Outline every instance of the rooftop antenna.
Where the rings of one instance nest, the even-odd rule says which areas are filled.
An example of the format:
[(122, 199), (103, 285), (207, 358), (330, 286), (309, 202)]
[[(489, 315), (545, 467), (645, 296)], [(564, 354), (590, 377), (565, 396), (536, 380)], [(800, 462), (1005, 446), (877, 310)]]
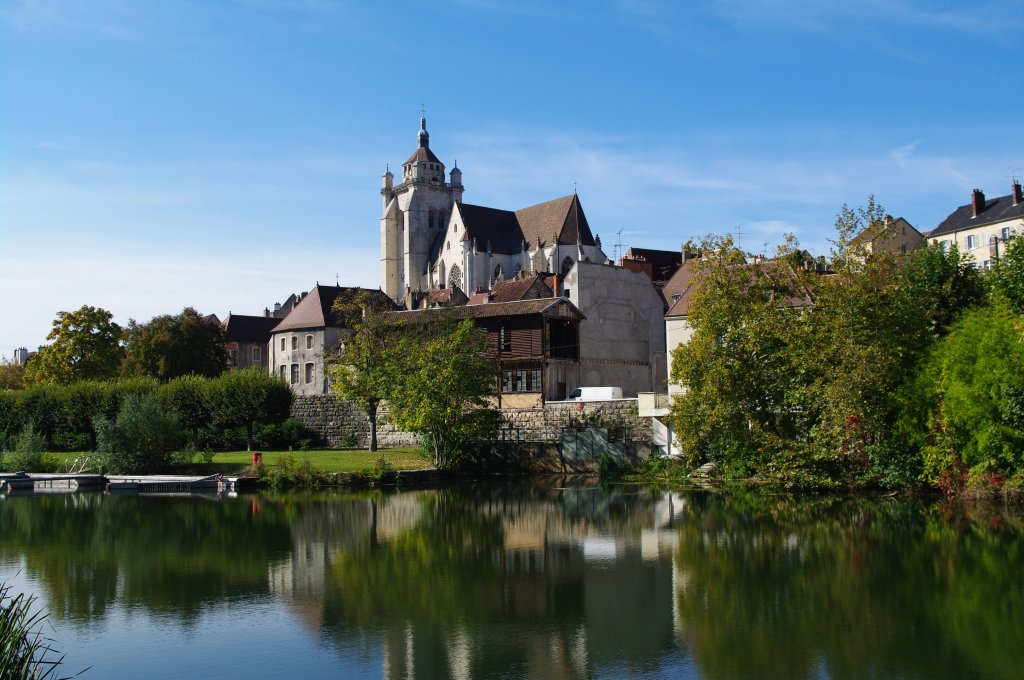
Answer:
[(1010, 174), (1008, 175), (1014, 183), (1017, 181), (1017, 174), (1019, 171), (1021, 169), (1013, 165), (1006, 167)]
[(742, 239), (743, 233), (741, 229), (744, 223), (739, 223), (734, 229), (736, 236), (736, 247), (742, 251)]
[(574, 191), (573, 190), (574, 196), (577, 192), (577, 182), (574, 181), (573, 183)]
[(620, 259), (621, 255), (621, 235), (624, 229), (620, 229), (617, 233), (617, 243), (615, 247), (615, 259), (616, 263)]

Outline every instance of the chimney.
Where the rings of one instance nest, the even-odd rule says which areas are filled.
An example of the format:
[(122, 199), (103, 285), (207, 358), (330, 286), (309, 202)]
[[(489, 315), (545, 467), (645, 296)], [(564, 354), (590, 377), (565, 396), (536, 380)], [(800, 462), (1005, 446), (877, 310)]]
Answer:
[(1020, 182), (1015, 179), (1012, 184), (1012, 205), (1016, 206), (1024, 202), (1024, 194), (1022, 194), (1022, 188)]
[(553, 276), (553, 297), (555, 298), (559, 297), (559, 277), (556, 272)]
[(985, 210), (985, 197), (983, 192), (979, 189), (975, 188), (972, 193), (972, 217), (976, 217)]

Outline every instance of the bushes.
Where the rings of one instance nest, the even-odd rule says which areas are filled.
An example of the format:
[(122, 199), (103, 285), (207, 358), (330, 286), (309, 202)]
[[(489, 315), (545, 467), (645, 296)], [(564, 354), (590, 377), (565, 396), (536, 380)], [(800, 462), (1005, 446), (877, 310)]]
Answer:
[(182, 438), (177, 418), (164, 409), (157, 396), (150, 394), (137, 394), (127, 398), (115, 420), (100, 416), (95, 419), (94, 425), (97, 435), (97, 448), (103, 463), (114, 474), (134, 473), (149, 473), (166, 471), (171, 464), (171, 454), (181, 442)]
[(4, 459), (4, 468), (13, 472), (25, 471), (30, 472), (43, 472), (44, 468), (43, 454), (47, 447), (45, 437), (30, 424), (15, 438), (13, 450), (7, 453)]
[(50, 451), (93, 451), (97, 445), (97, 433), (93, 425), (97, 418), (115, 420), (126, 400), (141, 395), (156, 395), (163, 409), (176, 417), (188, 440), (196, 449), (209, 448), (224, 450), (245, 448), (247, 427), (251, 427), (251, 443), (264, 448), (293, 446), (297, 448), (308, 447), (313, 440), (300, 424), (286, 421), (292, 397), (288, 387), (275, 378), (258, 371), (239, 381), (239, 373), (253, 373), (232, 371), (212, 380), (192, 375), (174, 379), (162, 385), (152, 378), (139, 378), (114, 381), (83, 381), (65, 386), (45, 384), (18, 391), (0, 391), (0, 450), (13, 448), (15, 439), (29, 424), (47, 440)]

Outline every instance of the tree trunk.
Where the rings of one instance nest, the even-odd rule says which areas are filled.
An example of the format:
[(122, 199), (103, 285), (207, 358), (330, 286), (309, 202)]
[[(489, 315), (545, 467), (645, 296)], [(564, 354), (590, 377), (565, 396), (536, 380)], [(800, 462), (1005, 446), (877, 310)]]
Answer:
[(375, 404), (368, 409), (368, 417), (370, 429), (369, 452), (375, 452), (378, 450), (377, 437), (377, 405)]

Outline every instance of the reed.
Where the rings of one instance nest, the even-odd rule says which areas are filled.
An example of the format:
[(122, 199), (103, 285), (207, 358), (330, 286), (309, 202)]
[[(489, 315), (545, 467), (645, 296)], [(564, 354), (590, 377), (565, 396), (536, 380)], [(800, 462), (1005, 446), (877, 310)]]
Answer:
[(57, 678), (58, 669), (64, 657), (53, 658), (56, 653), (49, 644), (53, 641), (44, 636), (42, 630), (47, 623), (47, 614), (35, 606), (36, 597), (22, 593), (12, 594), (12, 586), (5, 582), (0, 584), (0, 680), (36, 680)]

